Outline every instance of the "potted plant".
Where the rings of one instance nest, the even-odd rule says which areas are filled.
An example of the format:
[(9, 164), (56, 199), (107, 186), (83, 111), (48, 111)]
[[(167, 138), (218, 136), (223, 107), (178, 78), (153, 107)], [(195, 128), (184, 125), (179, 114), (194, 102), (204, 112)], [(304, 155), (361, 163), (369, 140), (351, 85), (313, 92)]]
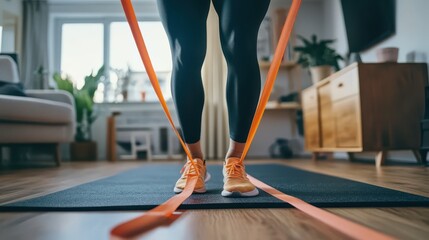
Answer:
[(97, 146), (96, 142), (92, 141), (91, 130), (91, 126), (96, 118), (93, 107), (94, 103), (93, 98), (101, 78), (104, 77), (104, 67), (101, 67), (94, 76), (92, 72), (91, 74), (85, 77), (85, 82), (83, 87), (79, 89), (73, 83), (68, 76), (62, 77), (59, 73), (55, 73), (53, 77), (59, 89), (67, 91), (73, 95), (75, 101), (76, 115), (76, 129), (75, 142), (71, 143), (70, 151), (72, 160), (97, 160)]
[(132, 71), (129, 65), (127, 70), (119, 69), (112, 69), (112, 70), (116, 75), (118, 80), (117, 83), (117, 88), (115, 92), (115, 100), (118, 101), (118, 96), (122, 95), (122, 101), (124, 102), (128, 101), (130, 81), (130, 76), (132, 72)]
[(338, 61), (343, 59), (335, 50), (329, 47), (335, 40), (318, 40), (316, 35), (312, 35), (310, 40), (306, 39), (301, 36), (297, 36), (304, 44), (303, 46), (299, 46), (294, 48), (299, 54), (298, 64), (305, 68), (310, 68), (311, 76), (314, 84), (330, 75), (333, 67), (337, 72), (339, 69)]

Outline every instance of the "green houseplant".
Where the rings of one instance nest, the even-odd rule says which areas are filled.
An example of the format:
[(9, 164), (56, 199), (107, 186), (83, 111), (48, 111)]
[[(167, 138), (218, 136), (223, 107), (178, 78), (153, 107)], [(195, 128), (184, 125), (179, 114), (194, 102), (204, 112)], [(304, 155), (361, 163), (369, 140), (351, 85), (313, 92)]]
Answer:
[(85, 77), (84, 87), (78, 89), (68, 76), (63, 77), (58, 73), (53, 74), (53, 78), (56, 83), (58, 88), (66, 91), (72, 94), (75, 100), (76, 124), (77, 122), (76, 129), (75, 141), (71, 145), (71, 156), (73, 160), (95, 160), (97, 156), (97, 144), (91, 140), (91, 125), (96, 119), (96, 115), (93, 107), (94, 103), (93, 99), (99, 83), (104, 76), (104, 66), (99, 69), (95, 75), (92, 73)]
[(340, 68), (339, 67), (338, 61), (344, 59), (332, 48), (328, 46), (336, 41), (334, 40), (321, 40), (319, 41), (316, 35), (312, 35), (310, 40), (307, 39), (301, 36), (297, 37), (302, 41), (304, 45), (295, 47), (294, 50), (299, 53), (298, 63), (304, 68), (310, 68), (311, 75), (314, 83), (315, 83), (331, 74), (333, 67), (337, 72)]

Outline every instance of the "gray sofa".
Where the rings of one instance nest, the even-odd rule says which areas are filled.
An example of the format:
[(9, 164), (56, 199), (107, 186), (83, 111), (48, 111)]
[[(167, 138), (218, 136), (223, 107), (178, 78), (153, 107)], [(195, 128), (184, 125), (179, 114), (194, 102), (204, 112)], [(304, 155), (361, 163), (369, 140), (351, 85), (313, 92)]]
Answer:
[[(24, 90), (27, 97), (4, 95), (0, 95), (0, 155), (2, 146), (7, 146), (21, 144), (47, 144), (52, 145), (55, 152), (55, 158), (57, 165), (60, 165), (60, 143), (68, 143), (73, 141), (75, 133), (75, 114), (74, 99), (70, 93), (60, 90)], [(14, 61), (9, 56), (0, 56), (0, 81), (14, 83), (19, 83), (17, 67)]]

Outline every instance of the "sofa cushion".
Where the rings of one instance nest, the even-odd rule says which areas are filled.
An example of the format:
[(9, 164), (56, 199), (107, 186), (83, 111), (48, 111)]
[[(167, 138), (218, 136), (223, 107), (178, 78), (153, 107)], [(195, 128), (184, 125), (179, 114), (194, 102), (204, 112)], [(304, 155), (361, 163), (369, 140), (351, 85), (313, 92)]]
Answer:
[(26, 95), (24, 91), (23, 87), (21, 83), (15, 83), (5, 82), (0, 80), (0, 95), (8, 95), (25, 97)]
[(40, 124), (18, 123), (0, 123), (0, 144), (3, 143), (11, 144), (16, 143), (59, 143), (57, 142), (65, 143), (70, 142), (74, 140), (75, 128), (74, 124), (64, 125), (56, 125)]
[(53, 101), (27, 97), (10, 96), (0, 95), (0, 121), (12, 121), (32, 123), (61, 124), (67, 124), (72, 123), (75, 119), (74, 113), (72, 105)]

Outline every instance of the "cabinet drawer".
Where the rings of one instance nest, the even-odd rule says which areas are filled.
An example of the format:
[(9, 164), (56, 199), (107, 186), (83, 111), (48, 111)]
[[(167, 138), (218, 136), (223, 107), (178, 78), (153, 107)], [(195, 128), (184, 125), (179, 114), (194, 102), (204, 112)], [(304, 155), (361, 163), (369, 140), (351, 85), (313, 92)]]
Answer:
[(318, 111), (316, 110), (304, 110), (304, 124), (305, 146), (307, 150), (311, 150), (320, 147), (320, 139), (319, 120)]
[(353, 96), (334, 102), (333, 105), (333, 111), (335, 115), (335, 127), (336, 143), (337, 147), (362, 147), (362, 140), (360, 110), (359, 96)]
[(329, 83), (319, 87), (318, 91), (319, 97), (320, 105), (330, 104), (332, 102), (331, 97), (331, 84)]
[(332, 110), (332, 105), (331, 103), (327, 103), (320, 106), (320, 120), (321, 118), (320, 124), (321, 146), (324, 148), (334, 148), (336, 147), (335, 134), (335, 121), (334, 114)]
[(357, 69), (353, 69), (339, 77), (331, 82), (331, 89), (332, 99), (333, 101), (337, 100), (354, 95), (358, 93), (359, 93), (359, 88), (358, 71)]
[(317, 90), (316, 88), (309, 88), (311, 89), (306, 89), (306, 90), (302, 92), (302, 102), (303, 106), (301, 106), (305, 109), (310, 109), (318, 107)]

